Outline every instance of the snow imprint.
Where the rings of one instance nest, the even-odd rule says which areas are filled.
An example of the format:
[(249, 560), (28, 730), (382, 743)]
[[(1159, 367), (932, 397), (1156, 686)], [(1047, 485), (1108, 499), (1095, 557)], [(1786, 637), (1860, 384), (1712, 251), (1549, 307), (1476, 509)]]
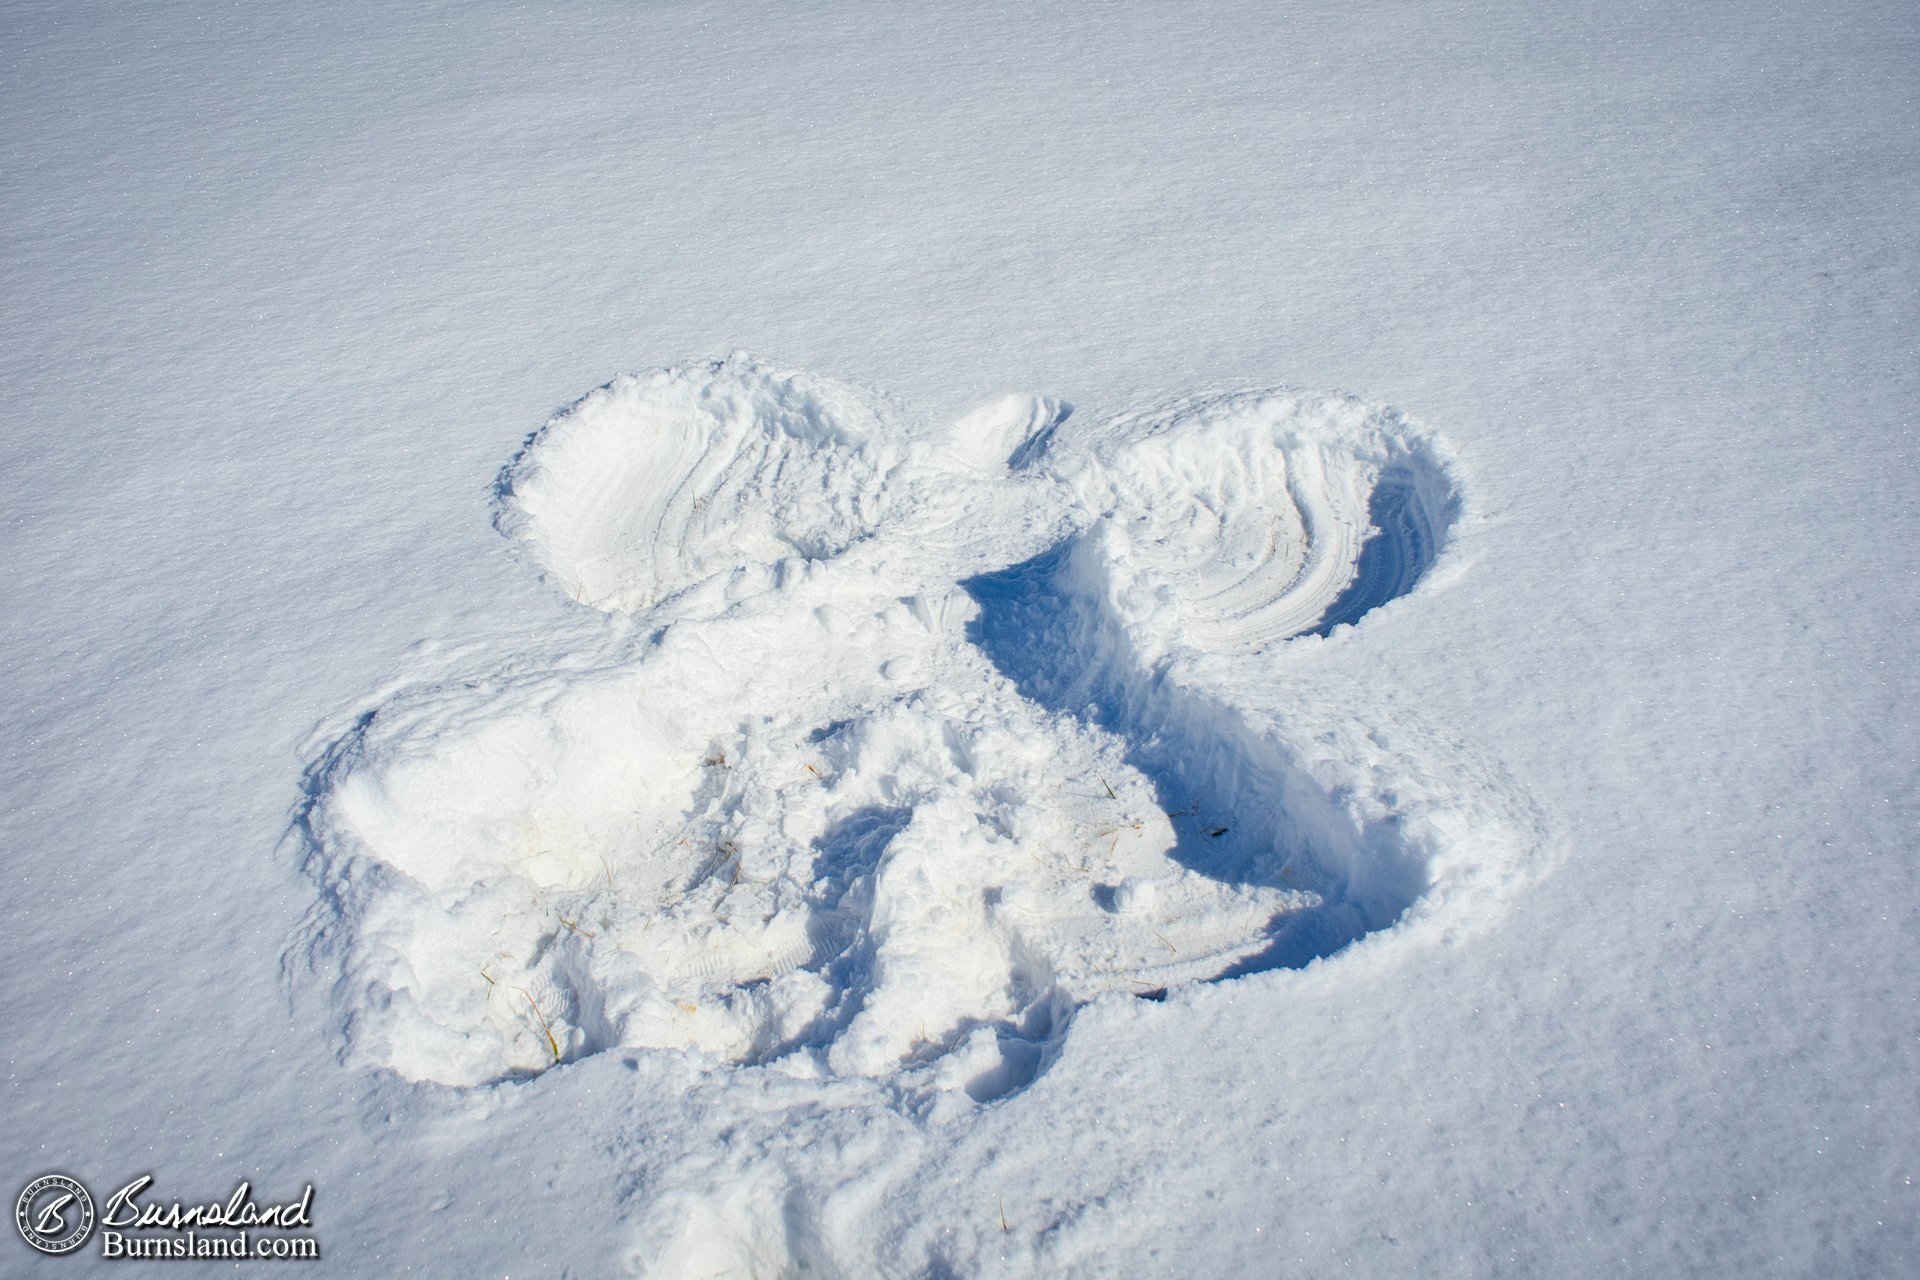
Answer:
[(1283, 674), (1290, 639), (1327, 635), (1411, 590), (1443, 552), (1461, 503), (1452, 463), (1433, 439), (1395, 414), (1338, 397), (1263, 392), (1195, 399), (1079, 431), (1063, 401), (1010, 395), (933, 438), (912, 437), (883, 397), (739, 357), (616, 380), (555, 417), (502, 475), (499, 522), (569, 597), (620, 617), (601, 652), (517, 655), (490, 673), (418, 681), (339, 732), (311, 767), (297, 829), (322, 897), (290, 961), (330, 986), (347, 1060), (458, 1086), (524, 1076), (613, 1046), (675, 1050), (806, 1073), (914, 1079), (988, 1100), (1031, 1081), (1079, 1004), (1108, 995), (1157, 997), (1188, 983), (1313, 962), (1372, 932), (1448, 934), (1488, 913), (1531, 847), (1524, 805), (1490, 775), (1384, 719), (1348, 690), (1303, 687)]

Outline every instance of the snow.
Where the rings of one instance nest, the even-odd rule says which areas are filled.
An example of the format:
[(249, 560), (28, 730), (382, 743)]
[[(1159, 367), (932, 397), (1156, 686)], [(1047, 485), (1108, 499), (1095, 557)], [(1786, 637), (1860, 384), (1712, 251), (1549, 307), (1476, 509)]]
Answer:
[[(1895, 5), (1452, 5), (743, 10), (482, 4), (418, 9), (18, 5), (7, 14), (0, 371), (15, 426), (4, 539), (4, 1169), (78, 1174), (99, 1197), (147, 1172), (163, 1197), (313, 1196), (322, 1271), (363, 1274), (1904, 1274), (1916, 1247), (1915, 679), (1915, 16)], [(84, 1273), (99, 1266), (7, 1243), (1, 1271)]]
[(1397, 415), (1336, 398), (1256, 393), (1204, 399), (1080, 431), (1057, 400), (1009, 396), (964, 417), (946, 434), (911, 440), (877, 397), (737, 354), (726, 361), (620, 379), (553, 418), (505, 473), (501, 520), (571, 599), (628, 616), (606, 657), (516, 651), (506, 668), (396, 693), (329, 748), (298, 826), (330, 908), (315, 916), (307, 977), (334, 985), (349, 1062), (469, 1087), (526, 1075), (616, 1048), (682, 1049), (789, 1073), (873, 1076), (905, 1088), (937, 1057), (936, 1082), (984, 1101), (1029, 1081), (1077, 1007), (1106, 993), (1157, 997), (1189, 982), (1306, 963), (1389, 927), (1393, 942), (1485, 924), (1506, 887), (1548, 844), (1536, 816), (1454, 752), (1410, 762), (1361, 700), (1283, 683), (1283, 642), (1326, 635), (1411, 591), (1462, 505), (1437, 446)]

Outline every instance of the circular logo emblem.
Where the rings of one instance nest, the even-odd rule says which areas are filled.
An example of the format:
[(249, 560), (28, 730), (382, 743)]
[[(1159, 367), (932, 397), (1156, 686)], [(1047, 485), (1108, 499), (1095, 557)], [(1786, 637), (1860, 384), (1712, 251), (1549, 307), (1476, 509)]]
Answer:
[(21, 1193), (16, 1206), (16, 1223), (22, 1235), (31, 1246), (44, 1253), (56, 1255), (69, 1253), (81, 1246), (92, 1233), (96, 1221), (94, 1204), (86, 1188), (76, 1179), (60, 1174), (50, 1174), (33, 1180)]

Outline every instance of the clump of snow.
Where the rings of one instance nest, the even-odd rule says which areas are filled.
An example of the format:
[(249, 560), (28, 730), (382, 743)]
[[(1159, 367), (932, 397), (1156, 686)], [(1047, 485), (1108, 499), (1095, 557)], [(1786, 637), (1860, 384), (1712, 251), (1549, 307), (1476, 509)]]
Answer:
[(367, 716), (315, 766), (303, 827), (325, 898), (307, 946), (331, 970), (347, 1056), (418, 1079), (468, 1086), (535, 1072), (615, 1046), (675, 1050), (802, 1074), (901, 1079), (990, 1099), (1031, 1081), (1077, 1006), (1106, 995), (1158, 997), (1174, 986), (1325, 957), (1369, 933), (1450, 930), (1489, 916), (1538, 843), (1526, 804), (1466, 756), (1391, 718), (1360, 691), (1287, 678), (1284, 653), (1411, 590), (1440, 556), (1462, 500), (1445, 448), (1399, 415), (1342, 398), (1272, 392), (1197, 398), (1078, 431), (1065, 402), (1029, 395), (996, 400), (934, 438), (916, 437), (880, 397), (743, 356), (619, 379), (540, 430), (503, 481), (503, 523), (574, 599), (633, 619), (610, 630), (600, 653), (529, 653), (506, 669), (404, 691)]

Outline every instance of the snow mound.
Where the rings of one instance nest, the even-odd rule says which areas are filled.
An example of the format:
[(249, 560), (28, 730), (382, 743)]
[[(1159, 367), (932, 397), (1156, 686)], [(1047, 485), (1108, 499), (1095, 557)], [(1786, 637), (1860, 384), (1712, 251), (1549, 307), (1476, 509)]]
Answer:
[(623, 377), (581, 399), (546, 423), (502, 478), (501, 531), (521, 538), (560, 586), (577, 601), (611, 611), (632, 612), (725, 569), (795, 557), (828, 559), (871, 530), (881, 511), (887, 462), (878, 404), (845, 384), (793, 371), (775, 371), (739, 353), (713, 365)]
[(1012, 395), (968, 415), (941, 437), (912, 439), (880, 403), (850, 386), (734, 360), (620, 379), (553, 419), (506, 473), (503, 522), (582, 603), (639, 615), (591, 652), (514, 654), (492, 672), (424, 677), (338, 734), (310, 771), (299, 829), (324, 895), (297, 958), (331, 980), (348, 1060), (459, 1086), (530, 1074), (613, 1046), (675, 1050), (798, 1073), (907, 1079), (989, 1100), (1030, 1081), (1080, 1004), (1313, 961), (1370, 934), (1443, 936), (1494, 917), (1538, 840), (1525, 801), (1461, 751), (1381, 714), (1365, 690), (1287, 675), (1285, 637), (1329, 632), (1410, 589), (1441, 554), (1460, 501), (1453, 468), (1435, 441), (1396, 415), (1337, 398), (1265, 393), (1194, 400), (1075, 433), (1064, 401)]

